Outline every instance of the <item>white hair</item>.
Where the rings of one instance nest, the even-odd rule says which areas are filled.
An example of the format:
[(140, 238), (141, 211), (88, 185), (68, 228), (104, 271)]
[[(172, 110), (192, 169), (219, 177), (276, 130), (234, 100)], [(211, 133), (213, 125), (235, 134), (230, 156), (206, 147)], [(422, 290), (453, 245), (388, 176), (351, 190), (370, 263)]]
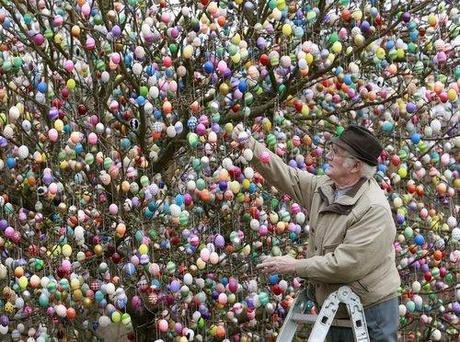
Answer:
[(366, 163), (364, 162), (362, 162), (361, 175), (362, 177), (371, 178), (374, 176), (377, 170), (377, 167)]
[[(360, 161), (361, 165), (361, 177), (370, 178), (372, 178), (376, 172), (376, 166), (371, 165), (366, 163), (367, 162)], [(348, 168), (351, 168), (356, 160), (355, 158), (350, 155), (348, 155), (345, 160), (344, 162), (344, 166)]]

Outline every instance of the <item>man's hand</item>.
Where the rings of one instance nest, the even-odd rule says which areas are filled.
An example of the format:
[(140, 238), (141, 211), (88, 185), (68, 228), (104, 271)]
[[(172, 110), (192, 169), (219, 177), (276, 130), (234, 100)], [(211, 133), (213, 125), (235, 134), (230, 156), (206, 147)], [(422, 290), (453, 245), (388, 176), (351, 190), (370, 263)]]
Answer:
[(282, 256), (272, 257), (267, 257), (263, 259), (261, 263), (257, 265), (257, 269), (261, 269), (263, 273), (267, 273), (269, 274), (273, 273), (288, 274), (294, 274), (296, 271), (297, 259), (296, 259), (289, 255)]

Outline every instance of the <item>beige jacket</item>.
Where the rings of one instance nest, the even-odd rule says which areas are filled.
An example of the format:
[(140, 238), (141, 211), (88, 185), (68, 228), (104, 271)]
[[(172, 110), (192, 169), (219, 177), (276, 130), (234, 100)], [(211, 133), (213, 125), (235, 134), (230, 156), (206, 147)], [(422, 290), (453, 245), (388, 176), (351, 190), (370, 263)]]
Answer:
[[(400, 279), (395, 263), (395, 254), (393, 244), (396, 235), (396, 231), (390, 207), (384, 193), (375, 180), (364, 178), (336, 202), (334, 200), (335, 185), (327, 176), (315, 176), (307, 172), (289, 167), (280, 157), (270, 152), (270, 163), (262, 164), (258, 157), (262, 151), (269, 151), (265, 146), (251, 138), (249, 145), (254, 151), (253, 165), (258, 172), (272, 185), (282, 192), (290, 195), (293, 199), (307, 210), (310, 228), (307, 256), (299, 265), (297, 269), (298, 275), (306, 278), (314, 285), (317, 302), (321, 305), (330, 293), (336, 290), (342, 285), (349, 285), (355, 293), (359, 295), (364, 306), (367, 307), (397, 296)], [(338, 316), (344, 313), (343, 307)]]

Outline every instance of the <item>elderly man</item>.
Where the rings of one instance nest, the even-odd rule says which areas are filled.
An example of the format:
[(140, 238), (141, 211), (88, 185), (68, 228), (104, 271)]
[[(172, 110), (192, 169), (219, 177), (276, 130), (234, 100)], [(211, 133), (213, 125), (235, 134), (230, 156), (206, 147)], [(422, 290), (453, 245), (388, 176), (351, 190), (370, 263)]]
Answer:
[[(393, 246), (396, 231), (390, 207), (383, 192), (373, 177), (382, 146), (370, 131), (363, 127), (352, 125), (345, 129), (341, 136), (333, 139), (331, 147), (326, 156), (329, 166), (325, 176), (315, 176), (308, 173), (288, 166), (274, 153), (269, 152), (271, 157), (269, 163), (261, 163), (258, 157), (267, 149), (244, 131), (242, 125), (236, 125), (234, 135), (240, 143), (254, 152), (253, 165), (267, 181), (281, 191), (288, 194), (308, 211), (310, 231), (306, 259), (295, 259), (288, 255), (277, 257), (267, 257), (257, 266), (265, 273), (293, 274), (307, 279), (313, 285), (316, 302), (321, 305), (328, 295), (343, 285), (349, 286), (360, 298), (364, 306), (368, 329), (371, 341), (396, 342), (399, 319), (397, 291), (401, 281), (395, 265), (395, 254)], [(353, 334), (350, 328), (331, 327), (328, 337), (329, 341), (353, 341)], [(348, 317), (344, 306), (339, 309), (336, 317)]]

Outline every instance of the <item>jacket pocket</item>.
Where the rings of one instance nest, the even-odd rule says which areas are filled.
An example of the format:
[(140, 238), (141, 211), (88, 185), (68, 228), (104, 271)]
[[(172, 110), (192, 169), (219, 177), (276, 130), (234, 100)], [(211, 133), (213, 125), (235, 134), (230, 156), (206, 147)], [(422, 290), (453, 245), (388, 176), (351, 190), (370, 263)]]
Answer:
[(330, 244), (323, 246), (322, 251), (322, 255), (325, 255), (329, 253), (333, 253), (335, 250), (340, 244), (341, 243), (333, 243), (335, 244)]
[(367, 286), (366, 286), (361, 282), (363, 281), (357, 280), (356, 283), (363, 289), (367, 292), (370, 292)]

